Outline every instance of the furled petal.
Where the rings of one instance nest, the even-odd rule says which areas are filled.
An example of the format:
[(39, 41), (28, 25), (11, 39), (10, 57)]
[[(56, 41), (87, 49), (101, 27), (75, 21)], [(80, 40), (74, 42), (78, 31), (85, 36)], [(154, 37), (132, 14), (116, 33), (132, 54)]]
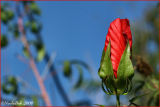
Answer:
[(132, 37), (130, 28), (129, 21), (128, 19), (122, 19), (118, 18), (111, 23), (106, 37), (105, 46), (104, 48), (105, 50), (106, 51), (109, 41), (111, 42), (111, 58), (114, 74), (114, 75), (117, 79), (117, 71), (121, 58), (122, 55), (126, 47), (127, 43), (127, 41), (129, 41), (130, 47), (131, 49), (132, 45)]

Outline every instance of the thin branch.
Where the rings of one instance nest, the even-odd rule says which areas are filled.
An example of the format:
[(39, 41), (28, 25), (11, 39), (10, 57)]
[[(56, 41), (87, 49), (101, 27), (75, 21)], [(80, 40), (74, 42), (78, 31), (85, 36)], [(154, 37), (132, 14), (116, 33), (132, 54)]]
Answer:
[(46, 90), (42, 79), (39, 73), (34, 60), (32, 56), (30, 51), (28, 42), (27, 41), (25, 31), (23, 25), (23, 20), (21, 15), (20, 14), (19, 5), (17, 5), (17, 12), (19, 13), (18, 18), (18, 28), (20, 33), (21, 31), (22, 35), (21, 40), (25, 47), (26, 47), (27, 51), (29, 54), (29, 64), (32, 69), (32, 71), (33, 71), (39, 86), (42, 94), (42, 96), (47, 106), (51, 106), (51, 104), (48, 94)]
[(46, 65), (44, 69), (44, 71), (43, 71), (41, 76), (44, 81), (48, 73), (50, 67), (53, 63), (55, 59), (56, 55), (56, 53), (54, 51), (51, 55), (51, 57), (47, 64)]
[[(55, 82), (56, 86), (57, 87), (59, 92), (62, 97), (64, 102), (65, 102), (66, 105), (71, 106), (72, 104), (69, 99), (66, 92), (65, 91), (62, 85), (61, 84), (59, 77), (57, 74), (57, 72), (55, 68), (54, 63), (50, 66), (50, 73), (54, 82)], [(27, 11), (28, 18), (30, 21), (34, 21), (34, 18), (32, 14), (28, 12), (29, 10), (29, 8), (27, 8), (27, 4), (25, 8), (24, 6), (25, 11), (26, 9)], [(38, 32), (36, 36), (35, 36), (39, 42), (40, 41), (42, 44), (43, 42), (43, 40), (42, 40), (40, 32)], [(46, 63), (48, 63), (50, 59), (50, 57), (48, 53), (46, 52), (44, 59)]]

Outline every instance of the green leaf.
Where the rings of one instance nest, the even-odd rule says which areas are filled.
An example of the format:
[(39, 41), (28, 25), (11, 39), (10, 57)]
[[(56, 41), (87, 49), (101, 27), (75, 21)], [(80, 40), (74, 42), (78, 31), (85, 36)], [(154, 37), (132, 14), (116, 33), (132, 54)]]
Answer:
[(37, 23), (35, 21), (31, 23), (31, 30), (33, 33), (37, 33), (38, 31)]
[[(37, 56), (35, 60), (39, 62), (40, 61), (42, 61), (45, 56), (46, 50), (45, 52), (45, 48), (42, 43), (34, 40), (32, 41), (27, 42), (30, 44), (28, 45), (32, 45), (35, 46), (37, 52)], [(29, 58), (29, 54), (26, 48), (24, 46), (23, 51), (24, 55), (28, 58)]]
[(15, 77), (10, 76), (9, 78), (8, 76), (8, 82), (15, 85), (16, 83), (17, 85), (17, 81)]
[(30, 4), (30, 8), (31, 12), (32, 12), (37, 15), (41, 15), (41, 12), (39, 8), (35, 2), (33, 2)]
[(7, 16), (7, 15), (4, 10), (3, 12), (2, 10), (1, 15), (1, 19), (4, 24), (7, 24), (8, 21)]
[(2, 91), (6, 94), (10, 94), (12, 92), (13, 88), (11, 87), (7, 88), (7, 84), (2, 84)]
[(16, 30), (14, 32), (14, 37), (17, 38), (19, 37), (19, 32), (20, 31)]
[(9, 20), (13, 19), (14, 18), (14, 14), (12, 10), (7, 9), (3, 9), (3, 11), (1, 11), (1, 19), (4, 24), (7, 24)]
[(14, 15), (13, 11), (10, 10), (6, 10), (7, 19), (10, 20), (14, 18)]
[(2, 84), (2, 91), (7, 94), (13, 93), (11, 94), (17, 95), (18, 91), (18, 86), (16, 78), (12, 76), (9, 77), (5, 79), (7, 80)]
[(37, 53), (36, 61), (42, 61), (45, 55), (45, 48), (43, 44), (41, 42), (37, 41), (29, 41), (30, 46), (31, 45), (34, 45), (36, 49)]
[(37, 56), (37, 61), (42, 61), (45, 55), (45, 50), (44, 46), (39, 47), (41, 48), (37, 48), (38, 55)]
[(31, 32), (36, 34), (37, 33), (41, 30), (42, 26), (41, 24), (35, 21), (33, 21), (30, 23), (31, 31)]
[(8, 44), (8, 39), (6, 35), (1, 35), (1, 48), (3, 48), (7, 46)]
[(64, 61), (64, 68), (63, 66), (64, 76), (67, 77), (71, 77), (72, 73), (71, 65), (69, 61), (67, 60), (68, 61)]

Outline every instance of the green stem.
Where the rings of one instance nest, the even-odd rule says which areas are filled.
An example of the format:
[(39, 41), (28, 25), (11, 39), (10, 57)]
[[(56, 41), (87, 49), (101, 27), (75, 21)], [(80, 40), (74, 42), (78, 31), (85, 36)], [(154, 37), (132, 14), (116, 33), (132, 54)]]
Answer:
[(116, 94), (117, 106), (120, 106), (120, 102), (119, 98), (120, 96)]
[(119, 100), (120, 97), (118, 93), (117, 94), (117, 89), (115, 87), (116, 97), (117, 107), (120, 106), (120, 98)]

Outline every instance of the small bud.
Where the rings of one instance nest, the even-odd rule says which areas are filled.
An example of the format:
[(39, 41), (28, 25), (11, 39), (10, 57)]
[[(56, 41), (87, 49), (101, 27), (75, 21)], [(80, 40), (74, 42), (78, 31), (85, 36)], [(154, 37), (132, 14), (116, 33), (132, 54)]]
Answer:
[(104, 50), (102, 56), (101, 62), (98, 74), (102, 80), (103, 84), (105, 84), (107, 90), (109, 94), (125, 94), (129, 91), (128, 87), (131, 86), (131, 80), (134, 74), (134, 70), (132, 64), (131, 59), (132, 41), (132, 37), (130, 29), (129, 20), (127, 19), (120, 19), (118, 18), (111, 23), (106, 38)]

